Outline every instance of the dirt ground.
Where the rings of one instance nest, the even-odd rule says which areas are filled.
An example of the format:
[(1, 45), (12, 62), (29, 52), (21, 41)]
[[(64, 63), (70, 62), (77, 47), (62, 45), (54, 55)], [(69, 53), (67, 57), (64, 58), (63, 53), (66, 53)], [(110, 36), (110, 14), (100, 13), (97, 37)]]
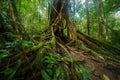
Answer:
[[(84, 65), (85, 68), (90, 68), (92, 71), (91, 76), (91, 80), (120, 80), (120, 71), (119, 71), (113, 67), (112, 67), (108, 65), (107, 65), (105, 61), (99, 58), (98, 59), (95, 55), (94, 56), (90, 50), (86, 50), (88, 51), (80, 49), (78, 50), (72, 47), (67, 46), (68, 50), (69, 50), (69, 54), (70, 56), (81, 64)], [(58, 47), (56, 50), (59, 52), (63, 52), (63, 50)]]

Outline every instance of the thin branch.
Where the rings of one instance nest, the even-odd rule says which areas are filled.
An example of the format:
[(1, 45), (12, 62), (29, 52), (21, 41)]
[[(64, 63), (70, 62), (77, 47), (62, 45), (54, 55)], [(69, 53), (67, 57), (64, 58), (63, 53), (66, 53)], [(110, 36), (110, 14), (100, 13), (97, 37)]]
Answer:
[(25, 59), (29, 65), (32, 72), (32, 74), (34, 78), (35, 80), (36, 78), (36, 76), (32, 66), (30, 63), (29, 58), (26, 56), (25, 51), (22, 45), (22, 38), (20, 34), (20, 31), (19, 31), (16, 18), (13, 7), (11, 3), (11, 0), (8, 0), (8, 4), (9, 4), (12, 17), (14, 24), (15, 29), (18, 36), (19, 42), (21, 44), (19, 44), (22, 50), (23, 55)]

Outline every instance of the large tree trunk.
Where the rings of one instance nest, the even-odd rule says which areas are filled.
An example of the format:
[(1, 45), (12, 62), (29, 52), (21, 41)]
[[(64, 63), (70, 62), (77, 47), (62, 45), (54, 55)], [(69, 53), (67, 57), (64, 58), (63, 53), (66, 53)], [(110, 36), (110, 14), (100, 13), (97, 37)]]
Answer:
[(102, 6), (103, 4), (102, 0), (98, 0), (97, 13), (98, 11), (98, 39), (101, 39), (102, 37), (102, 26), (101, 22), (102, 16)]
[(51, 27), (53, 27), (54, 34), (57, 36), (62, 37), (63, 37), (63, 32), (64, 28), (63, 24), (63, 20), (68, 20), (66, 18), (67, 14), (67, 10), (68, 0), (63, 1), (65, 0), (53, 0), (53, 4), (50, 5), (52, 5), (51, 8), (50, 19), (50, 23), (49, 23)]
[(69, 9), (70, 11), (69, 0), (53, 0), (53, 4), (52, 2), (51, 6), (50, 21), (49, 23), (50, 27), (53, 27), (53, 31), (56, 37), (58, 37), (62, 40), (65, 40), (66, 37), (70, 39), (71, 39), (71, 38), (75, 40), (76, 38), (75, 33), (76, 35), (76, 30), (74, 26), (73, 28), (74, 24), (69, 17), (69, 12), (68, 14), (69, 10), (68, 12)]

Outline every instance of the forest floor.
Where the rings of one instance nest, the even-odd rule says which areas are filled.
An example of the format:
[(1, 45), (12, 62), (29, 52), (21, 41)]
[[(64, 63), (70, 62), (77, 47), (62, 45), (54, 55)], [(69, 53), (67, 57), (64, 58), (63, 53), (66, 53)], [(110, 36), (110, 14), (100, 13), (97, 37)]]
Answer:
[[(74, 59), (79, 62), (79, 64), (85, 65), (83, 66), (86, 68), (90, 68), (92, 70), (91, 75), (92, 80), (120, 80), (120, 71), (118, 71), (112, 67), (108, 65), (106, 67), (106, 62), (103, 60), (99, 58), (97, 58), (94, 54), (93, 55), (91, 50), (89, 50), (79, 49), (79, 50), (75, 48), (68, 46), (67, 47), (69, 51), (69, 55)], [(64, 51), (58, 46), (56, 49), (57, 52), (63, 52), (64, 54)]]
[[(57, 46), (52, 50), (61, 55), (63, 55), (67, 52), (65, 50), (66, 48), (68, 52), (67, 56), (68, 55), (76, 62), (78, 62), (76, 63), (82, 65), (86, 68), (84, 69), (91, 69), (90, 75), (91, 79), (89, 80), (120, 80), (120, 71), (116, 68), (114, 66), (108, 65), (105, 59), (101, 56), (95, 56), (93, 51), (89, 49), (81, 49), (83, 48), (78, 49), (73, 47), (69, 45), (69, 46), (65, 44), (64, 45), (65, 49), (59, 45), (55, 45)], [(0, 71), (3, 71), (5, 67), (11, 66), (9, 67), (13, 68), (11, 67), (15, 68), (15, 66), (18, 62), (19, 64), (19, 58), (21, 61), (21, 57), (22, 53), (21, 51), (20, 53), (11, 55), (7, 57), (4, 59), (2, 60), (4, 61), (0, 67)], [(41, 43), (36, 46), (35, 46), (30, 49), (26, 50), (27, 57), (29, 58), (31, 62), (29, 63), (32, 63), (37, 60), (36, 59), (36, 57), (39, 53), (40, 50), (41, 52), (41, 48), (39, 51), (40, 46), (42, 49), (45, 48), (41, 46), (45, 43)], [(14, 77), (18, 77), (18, 75), (21, 75), (21, 73), (23, 74), (27, 74), (29, 78), (29, 76), (27, 72), (31, 70), (28, 70), (29, 68), (28, 64), (24, 61), (23, 61), (19, 67), (18, 72), (17, 70), (17, 76), (16, 76)], [(38, 59), (42, 58), (40, 54), (40, 58), (38, 58)], [(2, 79), (6, 78), (4, 77), (4, 75)], [(0, 77), (2, 77), (1, 74)], [(37, 51), (38, 49), (38, 52), (36, 52)], [(32, 60), (34, 59), (35, 59), (36, 60)], [(78, 80), (80, 79), (75, 79)], [(75, 74), (74, 72), (73, 74)], [(23, 76), (25, 75), (22, 75)]]

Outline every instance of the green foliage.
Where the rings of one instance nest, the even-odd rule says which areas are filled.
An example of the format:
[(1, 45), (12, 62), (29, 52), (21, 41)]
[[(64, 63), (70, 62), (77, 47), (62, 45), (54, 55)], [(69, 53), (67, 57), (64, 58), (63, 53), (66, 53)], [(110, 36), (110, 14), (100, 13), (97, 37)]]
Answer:
[(85, 67), (72, 60), (72, 58), (68, 56), (67, 55), (63, 56), (58, 53), (56, 53), (52, 48), (51, 50), (52, 45), (48, 45), (51, 43), (47, 44), (49, 43), (44, 43), (44, 46), (38, 50), (35, 60), (36, 61), (38, 62), (33, 65), (36, 66), (40, 66), (36, 68), (40, 69), (40, 75), (42, 76), (43, 80), (62, 80), (60, 79), (65, 80), (73, 80), (78, 79), (89, 80), (90, 78), (90, 73), (91, 73), (90, 69), (83, 68)]
[(71, 60), (73, 59), (68, 56), (65, 56), (61, 58), (61, 60), (69, 62), (74, 62)]
[(41, 73), (44, 80), (52, 80), (48, 74), (44, 71), (42, 69)]
[(55, 58), (54, 58), (52, 54), (48, 55), (50, 56), (45, 56), (45, 61), (43, 62), (53, 64), (57, 64), (57, 62)]
[(34, 46), (34, 43), (30, 41), (24, 40), (22, 40), (22, 43), (23, 47), (29, 47)]
[(16, 72), (14, 69), (8, 68), (2, 72), (3, 74), (8, 76), (7, 80), (13, 80), (13, 78)]
[[(82, 66), (82, 65), (76, 63), (78, 62), (74, 62), (69, 56), (62, 56), (64, 57), (60, 58), (60, 61), (59, 63), (59, 59), (58, 59), (55, 57), (53, 57), (55, 56), (50, 54), (50, 57), (47, 57), (47, 61), (44, 62), (48, 63), (48, 68), (47, 66), (48, 70), (49, 68), (48, 74), (49, 72), (50, 71), (50, 75), (54, 76), (51, 78), (54, 80), (60, 80), (61, 76), (62, 78), (62, 80), (71, 79), (76, 79), (72, 77), (74, 76), (78, 77), (78, 79), (82, 78), (83, 76), (83, 80), (89, 80), (90, 78), (90, 76), (89, 76), (91, 72), (90, 69), (87, 69)], [(72, 76), (70, 76), (71, 70), (74, 70), (75, 71)], [(69, 67), (70, 65), (74, 67)], [(46, 61), (46, 56), (45, 59)], [(51, 69), (53, 70), (51, 70), (49, 69)], [(66, 65), (67, 64), (69, 65)]]
[(1, 64), (1, 60), (5, 57), (8, 56), (9, 53), (10, 52), (4, 49), (1, 49), (0, 52), (0, 62)]
[(9, 37), (13, 38), (17, 38), (19, 37), (15, 34), (10, 32), (8, 34)]
[(109, 12), (114, 11), (120, 8), (120, 1), (118, 0), (113, 0), (115, 1), (111, 0), (105, 0), (105, 11), (109, 13)]
[(89, 80), (91, 71), (90, 69), (85, 69), (84, 66), (80, 65), (81, 70), (82, 74), (84, 80)]

